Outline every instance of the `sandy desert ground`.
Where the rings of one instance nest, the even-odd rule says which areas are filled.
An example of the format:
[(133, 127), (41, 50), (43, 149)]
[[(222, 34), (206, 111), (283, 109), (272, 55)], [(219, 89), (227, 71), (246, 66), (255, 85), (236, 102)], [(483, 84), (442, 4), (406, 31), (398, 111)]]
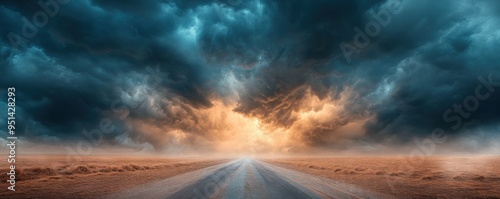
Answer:
[(500, 198), (500, 157), (429, 157), (418, 159), (406, 157), (339, 157), (337, 158), (269, 158), (263, 159), (263, 161), (288, 168), (294, 170), (316, 175), (322, 176), (341, 181), (363, 188), (394, 196), (398, 198)]
[(260, 161), (254, 158), (247, 157), (243, 157), (227, 163), (221, 164), (158, 181), (135, 187), (119, 193), (110, 195), (104, 198), (113, 199), (134, 199), (138, 198), (159, 199), (209, 198), (218, 199), (222, 198), (229, 199), (295, 199), (352, 198), (389, 199), (394, 197), (361, 188), (345, 183), (339, 181), (292, 170)]
[[(289, 169), (317, 176), (321, 176), (354, 185), (367, 190), (402, 198), (500, 198), (500, 157), (429, 157), (418, 159), (411, 159), (407, 157), (330, 157), (328, 158), (258, 158), (262, 161)], [(140, 185), (162, 180), (215, 165), (229, 162), (232, 159), (186, 158), (136, 157), (114, 156), (96, 156), (80, 157), (80, 160), (72, 159), (68, 161), (66, 156), (49, 156), (34, 155), (18, 157), (16, 193), (7, 191), (7, 183), (3, 183), (6, 187), (0, 190), (0, 198), (59, 198), (96, 198), (131, 189)], [(7, 163), (0, 163), (0, 172), (7, 173)], [(1, 180), (5, 182), (7, 175), (1, 174)]]
[(6, 161), (0, 164), (1, 179), (5, 188), (0, 189), (0, 198), (96, 198), (119, 191), (125, 190), (139, 185), (196, 170), (229, 161), (225, 159), (187, 158), (136, 157), (114, 156), (85, 156), (78, 159), (71, 157), (68, 161), (66, 156), (48, 156), (34, 155), (28, 156), (24, 155), (17, 158), (16, 170), (17, 176), (16, 189), (15, 193), (7, 190), (8, 183), (6, 183), (8, 166)]

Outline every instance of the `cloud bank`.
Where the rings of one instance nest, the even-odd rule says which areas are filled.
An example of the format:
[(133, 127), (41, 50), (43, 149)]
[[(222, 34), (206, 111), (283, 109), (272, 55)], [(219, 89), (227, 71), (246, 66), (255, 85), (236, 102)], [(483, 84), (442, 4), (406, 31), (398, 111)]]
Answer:
[[(442, 1), (400, 1), (396, 0), (364, 1), (267, 1), (263, 0), (241, 1), (167, 1), (151, 0), (135, 2), (88, 0), (47, 4), (49, 12), (35, 2), (7, 2), (0, 6), (1, 61), (2, 87), (16, 86), (18, 136), (27, 142), (51, 145), (69, 144), (90, 139), (99, 139), (98, 147), (115, 146), (125, 147), (148, 146), (151, 150), (174, 153), (199, 152), (301, 153), (311, 151), (340, 151), (361, 149), (365, 152), (380, 151), (413, 145), (414, 141), (425, 139), (437, 128), (443, 129), (448, 139), (445, 145), (454, 150), (477, 152), (493, 149), (499, 144), (500, 58), (496, 52), (500, 42), (500, 3), (496, 1), (471, 2), (450, 0)], [(109, 130), (100, 136), (87, 132), (99, 127), (104, 118)], [(39, 11), (47, 13), (47, 24), (42, 24), (36, 16)], [(351, 45), (350, 53), (346, 54), (345, 44)], [(6, 107), (5, 98), (0, 101)]]

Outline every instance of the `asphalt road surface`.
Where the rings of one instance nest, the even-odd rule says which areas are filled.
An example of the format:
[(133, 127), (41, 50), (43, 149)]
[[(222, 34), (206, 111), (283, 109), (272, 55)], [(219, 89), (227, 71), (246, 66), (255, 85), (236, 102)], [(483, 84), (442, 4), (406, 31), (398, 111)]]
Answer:
[(170, 198), (174, 199), (201, 198), (213, 198), (236, 199), (242, 198), (249, 199), (274, 199), (313, 198), (393, 198), (390, 196), (365, 190), (352, 185), (321, 177), (307, 174), (291, 170), (249, 158), (245, 158), (223, 164), (214, 166), (143, 185), (138, 186), (124, 192), (108, 196), (108, 198)]

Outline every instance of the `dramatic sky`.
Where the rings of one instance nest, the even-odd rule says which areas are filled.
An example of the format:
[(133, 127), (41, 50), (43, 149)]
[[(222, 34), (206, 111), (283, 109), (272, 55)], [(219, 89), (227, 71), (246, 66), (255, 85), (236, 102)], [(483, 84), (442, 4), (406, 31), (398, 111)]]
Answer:
[[(147, 0), (141, 1), (97, 0), (49, 1), (46, 7), (34, 1), (2, 1), (0, 8), (1, 106), (7, 107), (6, 87), (16, 87), (16, 132), (24, 148), (44, 149), (50, 152), (68, 147), (81, 151), (86, 147), (104, 150), (118, 148), (174, 154), (187, 153), (338, 153), (348, 151), (363, 153), (394, 153), (432, 147), (432, 154), (443, 152), (472, 153), (499, 153), (500, 143), (500, 1), (422, 0), (356, 0), (275, 1), (267, 0)], [(6, 114), (0, 114), (0, 120), (6, 121)], [(0, 132), (7, 135), (4, 126)]]

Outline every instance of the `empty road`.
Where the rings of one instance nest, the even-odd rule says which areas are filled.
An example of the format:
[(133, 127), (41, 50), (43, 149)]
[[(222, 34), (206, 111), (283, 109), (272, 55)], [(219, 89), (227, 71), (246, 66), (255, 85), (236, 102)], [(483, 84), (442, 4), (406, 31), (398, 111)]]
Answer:
[(214, 166), (143, 185), (134, 188), (121, 193), (108, 196), (108, 198), (170, 198), (174, 199), (195, 198), (253, 199), (268, 198), (276, 199), (309, 198), (392, 198), (389, 196), (364, 190), (355, 186), (322, 177), (307, 174), (287, 169), (274, 165), (248, 158), (245, 158), (223, 164)]

